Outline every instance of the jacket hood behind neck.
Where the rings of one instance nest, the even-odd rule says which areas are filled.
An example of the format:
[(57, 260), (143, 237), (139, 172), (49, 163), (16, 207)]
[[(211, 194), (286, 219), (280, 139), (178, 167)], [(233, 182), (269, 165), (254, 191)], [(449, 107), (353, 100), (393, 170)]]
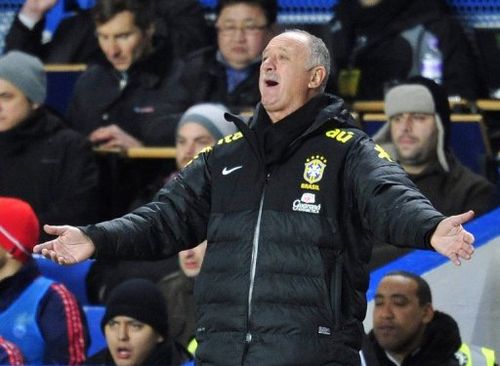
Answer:
[[(438, 134), (438, 142), (436, 146), (436, 155), (439, 163), (445, 172), (450, 171), (447, 155), (449, 148), (450, 114), (450, 109), (447, 95), (443, 88), (431, 80), (424, 78), (420, 76), (416, 76), (403, 81), (389, 90), (385, 98), (385, 104), (387, 105), (388, 101), (387, 97), (389, 92), (394, 90), (399, 87), (405, 86), (418, 85), (425, 87), (431, 95), (434, 103), (435, 115), (434, 113)], [(392, 156), (397, 158), (397, 153), (390, 134), (390, 123), (387, 121), (373, 137), (374, 141), (382, 146)]]

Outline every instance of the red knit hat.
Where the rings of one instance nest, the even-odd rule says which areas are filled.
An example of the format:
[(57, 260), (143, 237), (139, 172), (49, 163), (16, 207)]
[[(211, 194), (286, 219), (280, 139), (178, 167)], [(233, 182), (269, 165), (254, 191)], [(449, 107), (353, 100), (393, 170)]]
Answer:
[(34, 245), (38, 243), (39, 237), (39, 221), (34, 211), (28, 203), (19, 199), (6, 197), (0, 197), (0, 246), (12, 254), (14, 258), (24, 263), (31, 255)]

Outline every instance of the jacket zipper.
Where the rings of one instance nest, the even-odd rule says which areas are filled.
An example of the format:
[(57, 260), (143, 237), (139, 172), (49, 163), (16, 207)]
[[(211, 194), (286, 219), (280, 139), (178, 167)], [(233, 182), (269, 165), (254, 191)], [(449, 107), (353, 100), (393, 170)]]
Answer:
[(252, 312), (252, 302), (257, 260), (259, 247), (259, 243), (261, 220), (262, 216), (264, 199), (265, 195), (266, 185), (270, 174), (267, 174), (264, 186), (259, 205), (259, 209), (254, 234), (252, 248), (252, 253), (250, 271), (250, 282), (248, 296), (247, 324), (247, 332), (245, 337), (245, 341), (248, 345), (252, 340), (252, 335), (249, 329), (250, 319)]

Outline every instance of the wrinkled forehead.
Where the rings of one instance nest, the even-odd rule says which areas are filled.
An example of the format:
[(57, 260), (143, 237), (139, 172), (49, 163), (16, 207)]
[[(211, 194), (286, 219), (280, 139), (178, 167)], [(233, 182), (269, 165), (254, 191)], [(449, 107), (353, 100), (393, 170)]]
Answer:
[(287, 32), (279, 35), (271, 39), (266, 48), (264, 49), (263, 54), (264, 54), (272, 50), (281, 50), (291, 52), (307, 52), (308, 48), (307, 46), (309, 41), (307, 36), (303, 34), (291, 32)]

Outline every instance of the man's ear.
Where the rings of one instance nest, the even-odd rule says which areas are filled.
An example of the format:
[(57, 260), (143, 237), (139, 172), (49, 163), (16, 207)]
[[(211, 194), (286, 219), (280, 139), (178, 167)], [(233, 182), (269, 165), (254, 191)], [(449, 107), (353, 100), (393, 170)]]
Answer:
[(424, 313), (422, 321), (426, 324), (429, 324), (432, 320), (434, 316), (434, 310), (432, 304), (429, 303), (429, 304), (424, 305)]
[(319, 88), (323, 83), (326, 77), (326, 69), (322, 66), (315, 66), (311, 71), (311, 76), (310, 81), (308, 85), (309, 88), (314, 89)]

